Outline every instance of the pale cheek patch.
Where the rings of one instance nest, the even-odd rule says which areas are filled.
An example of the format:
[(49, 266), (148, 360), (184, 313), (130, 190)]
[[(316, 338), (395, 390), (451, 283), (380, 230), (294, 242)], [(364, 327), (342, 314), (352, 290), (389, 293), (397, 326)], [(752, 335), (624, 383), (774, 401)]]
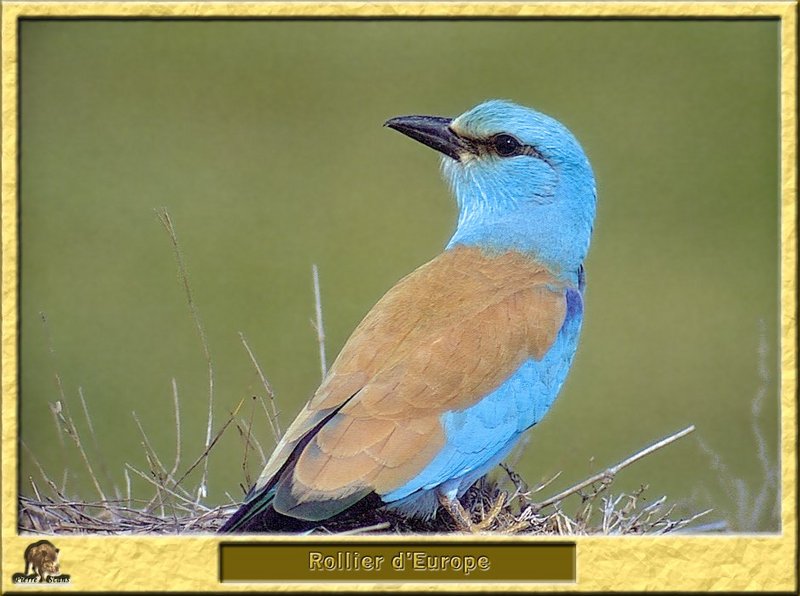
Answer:
[(469, 151), (463, 151), (459, 153), (459, 162), (464, 165), (468, 164), (478, 159), (479, 155), (477, 155)]
[(466, 150), (459, 152), (459, 159), (462, 164), (471, 162), (478, 158), (486, 155), (485, 149), (479, 140), (489, 135), (483, 134), (471, 126), (466, 126), (457, 119), (450, 124), (450, 129), (458, 136), (465, 140), (471, 147), (472, 151)]
[(461, 136), (471, 136), (471, 131), (466, 127), (463, 124), (460, 120), (460, 118), (455, 118), (450, 124), (450, 128), (456, 135)]

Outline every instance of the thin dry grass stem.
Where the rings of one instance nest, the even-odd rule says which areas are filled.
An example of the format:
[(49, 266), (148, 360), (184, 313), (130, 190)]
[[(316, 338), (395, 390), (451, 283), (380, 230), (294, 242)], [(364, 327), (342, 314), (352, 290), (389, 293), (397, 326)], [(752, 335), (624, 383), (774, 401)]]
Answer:
[(132, 411), (131, 413), (142, 438), (142, 445), (152, 474), (162, 479), (162, 483), (168, 481), (174, 481), (164, 465), (161, 461), (149, 440), (148, 436), (143, 427), (135, 411)]
[(126, 468), (139, 476), (156, 487), (156, 490), (163, 491), (181, 501), (199, 509), (208, 512), (209, 508), (195, 502), (191, 496), (191, 495), (180, 494), (172, 490), (150, 477), (145, 473), (126, 463)]
[(239, 332), (240, 339), (250, 359), (258, 374), (270, 402), (271, 412), (267, 409), (266, 403), (262, 400), (260, 400), (274, 438), (276, 444), (278, 443), (282, 435), (278, 417), (278, 413), (274, 391), (271, 386), (248, 343), (243, 332)]
[(31, 459), (38, 470), (42, 478), (51, 489), (55, 497), (64, 498), (64, 495), (59, 490), (57, 486), (46, 473), (38, 459), (33, 452), (24, 441), (20, 441), (21, 445)]
[(260, 459), (261, 467), (266, 463), (266, 456), (262, 447), (250, 429), (251, 424), (249, 424), (241, 417), (236, 424), (237, 431), (243, 443), (245, 451), (245, 461), (241, 464), (244, 470), (244, 482), (240, 484), (244, 495), (247, 491), (247, 487), (252, 485), (252, 479), (249, 472), (249, 467), (247, 464), (247, 450), (250, 449), (257, 451)]
[[(53, 533), (53, 528), (49, 519), (45, 518), (36, 519), (31, 511), (26, 511), (25, 516), (29, 521), (34, 530), (41, 533)], [(42, 502), (43, 500), (36, 484), (32, 477), (29, 476), (29, 481), (38, 502)]]
[[(60, 448), (60, 456), (63, 465), (65, 461), (66, 446), (64, 440), (64, 430), (60, 422), (59, 417), (61, 413), (62, 405), (62, 400), (58, 400), (53, 403), (48, 403), (49, 408), (53, 418), (53, 423), (57, 430), (57, 435), (59, 439)], [(60, 492), (65, 493), (66, 491), (66, 486), (68, 478), (68, 468), (64, 465)]]
[[(174, 503), (168, 501), (164, 496), (163, 492), (170, 494), (177, 494), (167, 486), (168, 481), (174, 483), (174, 478), (166, 471), (164, 466), (149, 443), (138, 419), (133, 412), (136, 421), (144, 440), (139, 444), (142, 446), (150, 474), (150, 476), (144, 475), (135, 468), (126, 463), (125, 466), (129, 467), (141, 475), (155, 486), (156, 491), (147, 504), (145, 508), (146, 511), (152, 511), (154, 507), (158, 507), (163, 517), (166, 505), (168, 505), (174, 508)], [(181, 487), (176, 487), (182, 494), (179, 498), (192, 502), (193, 496), (187, 491)], [(125, 472), (128, 485), (128, 495), (130, 495), (130, 489), (129, 478), (126, 468)]]
[[(214, 383), (214, 369), (207, 336), (191, 291), (188, 274), (174, 225), (166, 208), (156, 209), (157, 216), (167, 232), (171, 241), (181, 280), (185, 293), (188, 306), (200, 339), (208, 371), (208, 420), (205, 441), (205, 447), (207, 451), (210, 445), (213, 422)], [(207, 481), (208, 477), (208, 460), (205, 458), (202, 478), (198, 487), (197, 497), (198, 501), (208, 495)]]
[[(260, 462), (261, 466), (265, 465), (268, 459), (267, 455), (262, 446), (255, 435), (251, 432), (249, 436), (249, 440), (251, 444), (259, 454)], [(240, 422), (244, 422), (241, 419)]]
[(237, 422), (237, 429), (244, 440), (244, 453), (242, 463), (242, 468), (245, 479), (246, 486), (251, 486), (251, 479), (248, 467), (248, 457), (251, 445), (252, 429), (255, 410), (255, 396), (254, 396), (249, 418), (246, 424), (241, 420), (241, 427)]
[(382, 531), (390, 528), (391, 526), (390, 522), (381, 522), (373, 525), (342, 531), (337, 533), (337, 535), (341, 536), (362, 534), (372, 532)]
[(62, 453), (65, 446), (63, 434), (63, 429), (59, 423), (58, 414), (60, 410), (60, 401), (56, 401), (55, 403), (49, 403), (49, 409), (53, 418), (54, 424), (57, 430), (57, 434), (59, 441), (59, 446), (61, 447)]
[[(148, 508), (149, 510), (157, 502), (159, 507), (163, 512), (166, 502), (161, 491), (165, 491), (169, 494), (176, 495), (176, 490), (182, 493), (179, 498), (183, 500), (190, 500), (194, 497), (183, 487), (178, 486), (174, 479), (174, 472), (168, 472), (156, 452), (149, 440), (148, 436), (135, 412), (131, 413), (142, 437), (142, 445), (151, 475), (158, 480), (155, 481), (148, 477), (145, 478), (154, 484), (157, 490), (150, 502)], [(175, 491), (169, 488), (168, 483), (174, 487)], [(125, 465), (138, 472), (136, 469), (126, 464)], [(130, 487), (128, 487), (128, 494), (130, 494)]]
[(549, 479), (539, 484), (536, 488), (532, 489), (532, 492), (539, 492), (543, 490), (551, 484), (561, 476), (562, 472), (561, 470), (555, 474)]
[(126, 501), (129, 507), (132, 503), (131, 494), (131, 481), (130, 476), (128, 472), (127, 467), (123, 469), (126, 482)]
[(319, 277), (319, 272), (316, 264), (312, 264), (312, 273), (315, 304), (315, 321), (311, 321), (317, 335), (317, 339), (319, 350), (319, 355), (321, 371), (321, 377), (323, 381), (327, 374), (327, 364), (325, 344), (325, 336)]
[[(99, 446), (95, 432), (93, 423), (84, 394), (82, 387), (78, 386), (78, 393), (87, 427), (91, 436), (92, 444), (96, 454), (104, 454)], [(113, 481), (105, 464), (104, 458), (100, 456), (97, 462), (104, 480), (107, 486), (111, 486), (117, 498), (119, 498), (119, 489)]]
[(200, 464), (207, 460), (208, 455), (221, 436), (234, 419), (242, 405), (244, 400), (240, 400), (233, 412), (221, 428), (201, 454), (195, 461), (175, 483), (176, 487)]
[(58, 419), (65, 427), (65, 431), (69, 437), (73, 440), (89, 473), (91, 479), (101, 499), (106, 501), (106, 496), (100, 485), (99, 481), (89, 460), (79, 434), (65, 402), (62, 402), (58, 412)]
[[(145, 508), (148, 512), (153, 510), (157, 505), (159, 509), (162, 518), (164, 515), (164, 501), (162, 491), (162, 483), (156, 483), (156, 491), (148, 504)], [(155, 468), (155, 464), (147, 451), (145, 451), (145, 457), (152, 476), (159, 478), (158, 472)], [(163, 482), (163, 477), (160, 477), (161, 482)]]
[(535, 509), (539, 510), (553, 504), (598, 482), (602, 482), (607, 485), (621, 470), (644, 457), (670, 444), (694, 431), (695, 427), (692, 425), (659, 441), (648, 447), (641, 450), (615, 465), (561, 492), (554, 496), (532, 505)]
[(53, 423), (58, 430), (56, 434), (58, 437), (58, 443), (62, 453), (64, 452), (65, 445), (64, 444), (64, 432), (58, 422), (58, 411), (59, 411), (61, 402), (58, 401), (54, 403), (47, 404), (50, 408), (50, 413), (53, 417)]
[(54, 403), (49, 404), (61, 446), (60, 455), (63, 467), (63, 472), (61, 486), (61, 492), (66, 493), (67, 482), (69, 477), (69, 470), (66, 466), (66, 445), (64, 439), (64, 434), (65, 430), (60, 422), (60, 418), (62, 410), (62, 404), (66, 401), (61, 383), (60, 376), (56, 373), (56, 378), (62, 400), (58, 400)]
[(61, 492), (66, 492), (66, 485), (68, 478), (68, 471), (66, 463), (66, 445), (63, 430), (59, 423), (58, 416), (61, 406), (61, 401), (67, 401), (63, 385), (56, 362), (56, 352), (51, 329), (45, 312), (40, 311), (39, 314), (45, 333), (48, 350), (52, 361), (53, 371), (59, 395), (61, 399), (54, 404), (48, 404), (52, 415), (60, 448), (59, 453), (60, 455), (61, 467), (64, 471), (62, 478)]
[[(66, 399), (62, 381), (60, 376), (57, 371), (57, 367), (55, 361), (56, 355), (55, 346), (52, 335), (47, 316), (45, 312), (40, 311), (39, 316), (45, 331), (48, 351), (53, 362), (54, 374), (59, 395), (63, 401)], [(62, 448), (62, 455), (65, 445), (63, 432), (56, 416), (56, 412), (51, 404), (51, 411), (53, 415), (60, 447)]]
[(33, 479), (33, 477), (29, 476), (28, 478), (31, 486), (36, 496), (37, 500), (41, 501), (42, 499), (41, 494), (40, 494), (35, 482)]
[(78, 386), (78, 393), (81, 403), (87, 425), (93, 444), (96, 449), (99, 449), (96, 436), (90, 414), (89, 413), (82, 387)]
[(171, 382), (174, 408), (175, 418), (176, 439), (175, 460), (172, 468), (169, 474), (172, 478), (176, 473), (180, 464), (181, 454), (181, 424), (179, 398), (177, 383), (175, 378), (172, 378)]

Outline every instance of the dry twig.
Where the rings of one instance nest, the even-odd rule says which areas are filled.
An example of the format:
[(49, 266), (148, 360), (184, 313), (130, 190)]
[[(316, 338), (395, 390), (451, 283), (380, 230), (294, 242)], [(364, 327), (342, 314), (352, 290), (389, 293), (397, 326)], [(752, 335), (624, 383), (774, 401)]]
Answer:
[[(213, 423), (214, 381), (214, 369), (207, 336), (194, 300), (189, 282), (188, 274), (178, 240), (176, 231), (170, 216), (166, 208), (156, 210), (159, 219), (170, 237), (189, 309), (200, 339), (208, 371), (208, 419), (205, 443), (206, 450), (208, 450), (211, 442), (211, 435)], [(198, 488), (198, 499), (207, 496), (208, 463), (205, 459), (202, 479)]]

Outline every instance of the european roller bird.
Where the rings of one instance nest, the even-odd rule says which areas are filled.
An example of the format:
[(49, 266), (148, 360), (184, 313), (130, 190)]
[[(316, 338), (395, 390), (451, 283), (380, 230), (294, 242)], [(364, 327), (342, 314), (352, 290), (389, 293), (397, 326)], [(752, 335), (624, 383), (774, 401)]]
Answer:
[(560, 122), (537, 111), (507, 101), (489, 100), (456, 117), (406, 116), (389, 119), (385, 125), (442, 153), (442, 170), (459, 206), (456, 229), (443, 252), (399, 281), (375, 305), (352, 333), (319, 388), (285, 433), (241, 507), (222, 527), (221, 532), (287, 532), (309, 529), (356, 506), (389, 508), (409, 517), (432, 517), (441, 505), (467, 528), (471, 525), (458, 499), (470, 486), (501, 462), (523, 435), (547, 413), (564, 383), (578, 344), (583, 315), (584, 267), (596, 210), (596, 187), (590, 163), (577, 140)]

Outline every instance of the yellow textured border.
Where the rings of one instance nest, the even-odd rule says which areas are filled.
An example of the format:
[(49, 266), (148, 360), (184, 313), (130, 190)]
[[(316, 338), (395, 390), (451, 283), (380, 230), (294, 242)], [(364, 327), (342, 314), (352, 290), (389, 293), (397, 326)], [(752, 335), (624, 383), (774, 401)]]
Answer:
[[(796, 289), (797, 246), (796, 229), (796, 4), (792, 2), (649, 2), (535, 3), (517, 2), (357, 3), (353, 2), (215, 3), (98, 2), (94, 3), (2, 3), (2, 518), (0, 526), (2, 546), (1, 591), (21, 590), (11, 583), (11, 574), (20, 570), (23, 552), (32, 538), (16, 536), (17, 458), (17, 305), (18, 242), (17, 217), (17, 20), (26, 17), (291, 17), (304, 16), (357, 17), (673, 17), (769, 17), (781, 20), (781, 359), (782, 535), (775, 536), (578, 538), (578, 585), (502, 585), (507, 591), (556, 590), (582, 591), (641, 590), (741, 591), (745, 590), (796, 591), (797, 522), (796, 517)], [(63, 569), (72, 575), (71, 591), (246, 591), (271, 589), (269, 585), (218, 584), (217, 537), (83, 537), (58, 537)], [(276, 590), (372, 591), (425, 589), (425, 585), (285, 584), (271, 587)], [(497, 590), (501, 585), (440, 585), (441, 589), (459, 592)], [(24, 586), (24, 590), (39, 591), (39, 586)]]

